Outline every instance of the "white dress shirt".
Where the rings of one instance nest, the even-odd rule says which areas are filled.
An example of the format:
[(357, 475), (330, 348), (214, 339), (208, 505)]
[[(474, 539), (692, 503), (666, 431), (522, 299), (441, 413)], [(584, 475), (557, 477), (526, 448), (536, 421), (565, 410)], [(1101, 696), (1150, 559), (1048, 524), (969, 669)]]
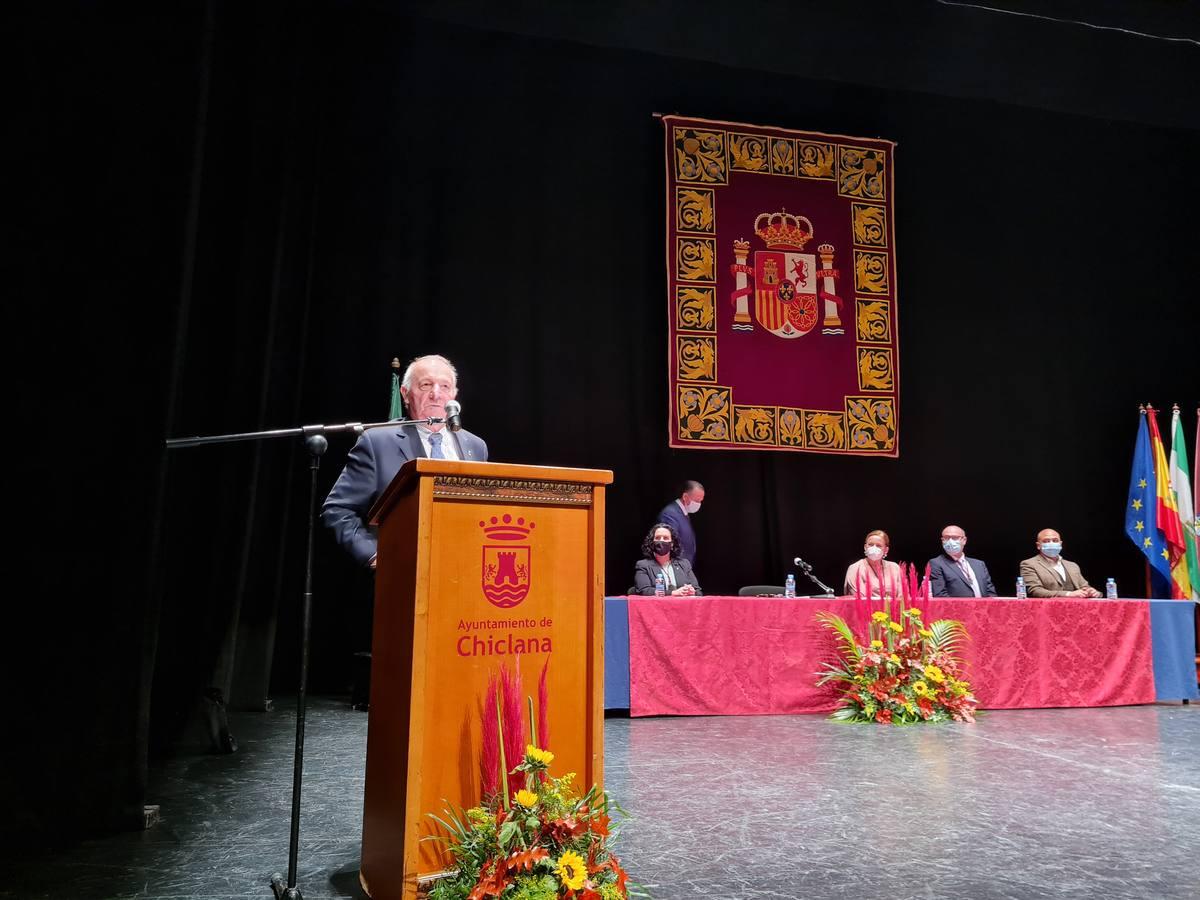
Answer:
[[(452, 433), (444, 428), (438, 433), (442, 435), (441, 450), (443, 458), (450, 460), (456, 460), (461, 459), (458, 450), (457, 442)], [(432, 457), (431, 430), (425, 427), (417, 426), (417, 431), (427, 457)]]
[(963, 573), (974, 594), (975, 597), (982, 597), (977, 579), (973, 570), (964, 554), (960, 556), (956, 562)]

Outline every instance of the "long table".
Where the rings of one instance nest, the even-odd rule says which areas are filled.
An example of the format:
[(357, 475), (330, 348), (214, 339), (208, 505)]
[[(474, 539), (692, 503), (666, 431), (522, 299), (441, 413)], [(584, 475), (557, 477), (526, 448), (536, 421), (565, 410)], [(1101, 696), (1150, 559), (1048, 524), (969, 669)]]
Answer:
[[(843, 616), (860, 630), (873, 605), (851, 599), (713, 597), (691, 598), (616, 597), (606, 598), (606, 708), (628, 708), (631, 715), (756, 715), (830, 712), (838, 704), (835, 686), (816, 687), (817, 674), (833, 650), (831, 634), (816, 622), (815, 613), (826, 610)], [(1190, 602), (1165, 600), (979, 599), (935, 598), (921, 604), (926, 622), (945, 617), (963, 621), (971, 638), (962, 654), (981, 709), (1110, 706), (1198, 698), (1195, 664), (1195, 607)]]

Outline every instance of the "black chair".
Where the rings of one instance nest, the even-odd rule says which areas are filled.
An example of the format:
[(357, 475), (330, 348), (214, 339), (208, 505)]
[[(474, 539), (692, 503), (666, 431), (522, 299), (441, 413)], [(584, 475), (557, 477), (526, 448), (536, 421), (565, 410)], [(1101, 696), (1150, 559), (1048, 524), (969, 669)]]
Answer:
[(769, 585), (748, 585), (740, 588), (737, 595), (743, 597), (749, 596), (762, 597), (782, 597), (785, 590), (783, 586)]

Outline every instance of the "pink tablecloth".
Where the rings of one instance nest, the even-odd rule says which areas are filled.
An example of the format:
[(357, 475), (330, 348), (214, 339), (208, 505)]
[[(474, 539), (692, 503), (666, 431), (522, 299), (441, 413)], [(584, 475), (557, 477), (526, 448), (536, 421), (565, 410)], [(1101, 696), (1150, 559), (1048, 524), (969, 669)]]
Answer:
[[(632, 715), (748, 715), (828, 712), (836, 706), (836, 688), (814, 686), (822, 662), (832, 657), (832, 640), (813, 618), (824, 609), (854, 620), (861, 619), (863, 607), (849, 599), (822, 600), (719, 597), (668, 599), (630, 597), (628, 606), (630, 653), (630, 709)], [(982, 708), (1086, 707), (1155, 702), (1149, 611), (1147, 602), (1068, 599), (1041, 600), (943, 599), (923, 603), (926, 621), (945, 617), (962, 620), (972, 639), (962, 654), (968, 665), (968, 675)]]

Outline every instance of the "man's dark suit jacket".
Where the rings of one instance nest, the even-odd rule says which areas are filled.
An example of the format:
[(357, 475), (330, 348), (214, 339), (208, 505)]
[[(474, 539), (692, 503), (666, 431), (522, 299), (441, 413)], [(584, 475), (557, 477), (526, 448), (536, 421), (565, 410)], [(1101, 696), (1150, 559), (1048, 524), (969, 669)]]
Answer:
[(654, 524), (664, 523), (671, 526), (675, 531), (680, 541), (680, 556), (694, 565), (697, 547), (695, 534), (689, 520), (689, 516), (685, 514), (677, 502), (673, 501), (660, 511), (659, 515)]
[[(650, 596), (654, 595), (656, 578), (662, 571), (656, 560), (652, 559), (643, 559), (636, 562), (634, 585), (630, 593)], [(696, 590), (697, 594), (701, 594), (701, 588), (690, 563), (681, 557), (673, 560), (671, 564), (676, 583), (674, 587), (680, 587), (690, 583)], [(666, 593), (670, 595), (670, 588)]]
[[(956, 562), (947, 555), (943, 554), (929, 561), (930, 573), (929, 577), (931, 594), (935, 596), (948, 597), (973, 597), (974, 594), (967, 579)], [(971, 558), (966, 558), (976, 578), (982, 597), (995, 597), (997, 593), (986, 565), (982, 560)]]
[[(402, 465), (412, 459), (427, 456), (415, 425), (396, 428), (381, 428), (365, 431), (350, 452), (345, 466), (325, 501), (322, 510), (322, 523), (334, 532), (337, 542), (345, 548), (360, 565), (367, 566), (375, 555), (377, 546), (376, 528), (366, 525), (364, 518), (377, 498), (391, 482)], [(459, 456), (464, 461), (482, 462), (487, 460), (488, 451), (485, 441), (467, 431), (461, 430), (455, 434)]]

